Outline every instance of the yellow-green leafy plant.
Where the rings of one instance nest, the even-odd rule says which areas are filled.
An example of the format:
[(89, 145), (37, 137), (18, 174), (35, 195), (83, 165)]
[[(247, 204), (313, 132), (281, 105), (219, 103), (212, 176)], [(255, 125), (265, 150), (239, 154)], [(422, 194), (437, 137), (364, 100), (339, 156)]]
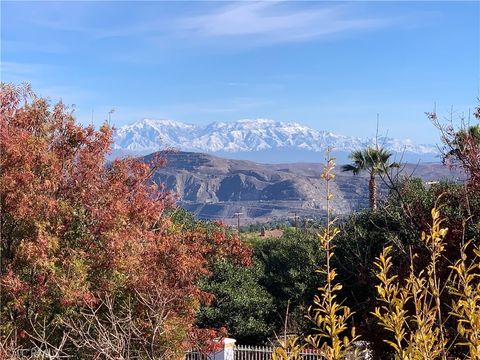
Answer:
[(334, 171), (335, 165), (334, 158), (330, 158), (330, 151), (327, 152), (327, 163), (324, 168), (321, 177), (326, 181), (327, 224), (318, 236), (322, 249), (325, 251), (326, 259), (324, 267), (317, 271), (325, 276), (325, 284), (319, 288), (319, 294), (314, 297), (314, 305), (309, 309), (307, 317), (314, 323), (314, 334), (308, 336), (306, 339), (307, 344), (319, 350), (325, 359), (333, 360), (344, 359), (350, 356), (354, 353), (354, 346), (353, 342), (359, 338), (355, 333), (355, 328), (351, 327), (350, 337), (346, 334), (349, 327), (348, 320), (353, 314), (349, 308), (338, 301), (338, 292), (342, 289), (342, 285), (336, 282), (335, 279), (337, 274), (335, 269), (331, 265), (331, 260), (334, 255), (334, 246), (332, 242), (335, 237), (339, 232), (338, 228), (334, 226), (334, 220), (332, 220), (332, 209), (330, 204), (333, 196), (330, 190), (330, 182), (334, 180), (335, 176)]
[(289, 314), (289, 303), (287, 303), (287, 307), (286, 312), (284, 326), (284, 333), (282, 337), (277, 337), (278, 344), (275, 348), (272, 354), (272, 360), (300, 360), (303, 358), (301, 353), (305, 347), (305, 343), (302, 343), (300, 338), (294, 335), (287, 335), (288, 322)]
[(450, 268), (452, 269), (452, 285), (449, 286), (449, 291), (455, 298), (452, 302), (452, 309), (450, 313), (457, 319), (457, 328), (458, 334), (461, 338), (456, 345), (469, 348), (465, 359), (480, 359), (480, 284), (479, 280), (480, 276), (480, 249), (477, 244), (473, 249), (473, 259), (467, 260), (467, 250), (471, 245), (472, 241), (469, 241), (461, 248), (460, 257)]
[(318, 349), (322, 359), (337, 360), (355, 357), (356, 353), (354, 343), (358, 338), (355, 333), (355, 327), (351, 327), (349, 336), (347, 332), (349, 328), (348, 320), (353, 314), (350, 308), (338, 302), (337, 293), (342, 289), (342, 285), (335, 282), (337, 273), (331, 265), (331, 260), (334, 255), (332, 241), (339, 232), (338, 228), (333, 226), (335, 222), (332, 218), (332, 211), (331, 202), (333, 195), (330, 190), (330, 184), (334, 179), (335, 159), (330, 157), (330, 150), (327, 150), (327, 162), (320, 177), (326, 181), (326, 200), (327, 222), (325, 227), (318, 235), (321, 247), (326, 256), (325, 265), (316, 271), (325, 275), (325, 284), (319, 288), (319, 294), (314, 297), (314, 305), (310, 307), (306, 316), (314, 325), (313, 334), (306, 337), (305, 344), (301, 344), (297, 337), (285, 337), (272, 355), (272, 360), (293, 360), (302, 359), (301, 353), (308, 347)]
[(302, 355), (301, 353), (304, 348), (304, 345), (300, 343), (299, 338), (295, 336), (287, 336), (280, 340), (279, 341), (279, 346), (277, 346), (272, 354), (272, 360), (302, 360)]
[(390, 246), (385, 248), (375, 262), (379, 270), (377, 274), (380, 284), (376, 286), (379, 298), (384, 304), (380, 307), (375, 308), (373, 315), (377, 317), (381, 326), (385, 329), (393, 334), (394, 340), (383, 340), (393, 348), (399, 359), (407, 359), (404, 343), (407, 329), (407, 311), (405, 310), (406, 304), (410, 298), (410, 290), (407, 285), (402, 289), (397, 281), (397, 275), (392, 275), (391, 270), (393, 263), (390, 254), (393, 247)]
[(393, 265), (391, 256), (392, 246), (386, 247), (376, 261), (374, 265), (378, 268), (377, 277), (381, 283), (376, 286), (379, 299), (384, 305), (376, 308), (373, 314), (378, 320), (380, 325), (393, 335), (393, 340), (389, 339), (383, 340), (394, 349), (394, 359), (446, 359), (448, 339), (446, 339), (441, 314), (442, 305), (440, 298), (440, 282), (437, 276), (437, 263), (444, 249), (443, 241), (448, 229), (441, 226), (443, 221), (440, 217), (440, 211), (436, 207), (432, 211), (432, 224), (429, 233), (422, 232), (421, 240), (430, 252), (430, 261), (424, 270), (416, 271), (414, 264), (415, 254), (410, 254), (411, 262), (409, 274), (401, 284), (397, 275), (393, 275), (391, 270)]

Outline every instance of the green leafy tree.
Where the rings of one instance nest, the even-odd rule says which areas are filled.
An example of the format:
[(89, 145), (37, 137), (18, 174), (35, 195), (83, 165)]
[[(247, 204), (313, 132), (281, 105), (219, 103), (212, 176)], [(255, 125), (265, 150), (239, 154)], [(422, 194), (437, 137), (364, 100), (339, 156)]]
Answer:
[(234, 337), (239, 343), (257, 345), (267, 340), (273, 330), (270, 319), (274, 310), (272, 296), (258, 283), (264, 271), (260, 264), (256, 263), (248, 267), (240, 266), (228, 261), (222, 261), (215, 264), (212, 276), (201, 282), (201, 289), (214, 295), (211, 305), (202, 307), (197, 315), (198, 325), (208, 328), (213, 326), (217, 328), (226, 327), (230, 336)]
[(370, 175), (369, 186), (369, 194), (370, 206), (373, 210), (377, 208), (377, 188), (376, 179), (377, 175), (381, 175), (387, 173), (390, 169), (399, 167), (399, 164), (395, 162), (390, 162), (391, 153), (382, 148), (369, 147), (362, 150), (353, 151), (350, 157), (353, 163), (342, 166), (342, 171), (351, 171), (355, 175), (363, 171), (367, 171)]
[(287, 230), (281, 238), (275, 238), (267, 239), (255, 245), (253, 250), (254, 258), (264, 266), (264, 273), (260, 280), (261, 285), (272, 295), (275, 307), (275, 315), (274, 322), (276, 330), (283, 332), (285, 318), (288, 308), (288, 330), (294, 332), (306, 331), (308, 325), (304, 316), (306, 310), (311, 304), (314, 295), (321, 281), (321, 276), (314, 271), (325, 262), (325, 255), (314, 235), (307, 234), (293, 230)]

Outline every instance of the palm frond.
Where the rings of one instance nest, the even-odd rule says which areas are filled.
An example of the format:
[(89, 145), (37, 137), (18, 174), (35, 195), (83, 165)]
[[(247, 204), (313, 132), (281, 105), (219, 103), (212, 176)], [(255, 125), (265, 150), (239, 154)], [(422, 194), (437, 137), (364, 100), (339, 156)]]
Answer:
[(343, 171), (351, 171), (355, 174), (357, 174), (361, 171), (365, 170), (370, 173), (379, 174), (384, 173), (387, 169), (400, 167), (400, 164), (395, 162), (391, 163), (389, 161), (392, 153), (383, 148), (369, 147), (361, 150), (357, 150), (352, 152), (349, 157), (353, 163), (348, 165), (344, 165), (342, 168)]
[(344, 164), (341, 168), (343, 169), (341, 170), (345, 172), (350, 171), (354, 173), (355, 175), (359, 173), (360, 169), (356, 166), (349, 164), (345, 165)]

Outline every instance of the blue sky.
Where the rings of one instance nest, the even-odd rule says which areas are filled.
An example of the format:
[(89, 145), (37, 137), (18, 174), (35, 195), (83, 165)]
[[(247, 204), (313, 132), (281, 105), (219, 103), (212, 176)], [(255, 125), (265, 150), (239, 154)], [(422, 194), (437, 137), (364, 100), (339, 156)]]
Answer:
[(173, 119), (197, 124), (260, 117), (284, 121), (296, 121), (318, 129), (332, 131), (346, 135), (371, 136), (375, 134), (377, 112), (380, 117), (380, 131), (394, 137), (412, 139), (419, 142), (437, 142), (438, 134), (423, 114), (436, 104), (440, 115), (449, 116), (452, 105), (455, 117), (466, 113), (476, 104), (480, 86), (480, 2), (324, 2), (318, 1), (222, 2), (13, 2), (1, 1), (1, 75), (4, 82), (30, 82), (37, 93), (75, 105), (77, 117), (82, 123), (90, 123), (93, 112), (94, 123), (100, 124), (114, 107), (113, 122), (117, 127), (144, 117)]

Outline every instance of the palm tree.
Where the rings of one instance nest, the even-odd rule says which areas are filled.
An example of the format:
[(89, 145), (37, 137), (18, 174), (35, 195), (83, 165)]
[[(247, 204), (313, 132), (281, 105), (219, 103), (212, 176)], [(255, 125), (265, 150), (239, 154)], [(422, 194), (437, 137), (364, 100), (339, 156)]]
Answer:
[(443, 156), (443, 162), (457, 165), (464, 170), (468, 177), (468, 183), (475, 185), (480, 184), (480, 124), (477, 125), (466, 127), (454, 132), (444, 132), (442, 140), (446, 146)]
[(468, 131), (470, 135), (477, 143), (478, 144), (480, 144), (480, 124), (478, 124), (469, 127)]
[(342, 171), (351, 171), (356, 175), (362, 171), (366, 171), (370, 174), (369, 187), (369, 194), (370, 206), (373, 210), (377, 208), (377, 191), (376, 176), (387, 173), (389, 169), (398, 168), (399, 164), (394, 162), (390, 164), (391, 153), (382, 148), (370, 147), (365, 148), (365, 149), (354, 151), (349, 156), (353, 163), (342, 166)]
[(470, 148), (478, 148), (480, 145), (480, 124), (475, 125), (467, 127), (469, 128), (458, 130), (453, 136), (453, 140), (448, 143), (452, 149), (447, 153), (447, 156), (456, 155), (460, 155), (464, 152)]

